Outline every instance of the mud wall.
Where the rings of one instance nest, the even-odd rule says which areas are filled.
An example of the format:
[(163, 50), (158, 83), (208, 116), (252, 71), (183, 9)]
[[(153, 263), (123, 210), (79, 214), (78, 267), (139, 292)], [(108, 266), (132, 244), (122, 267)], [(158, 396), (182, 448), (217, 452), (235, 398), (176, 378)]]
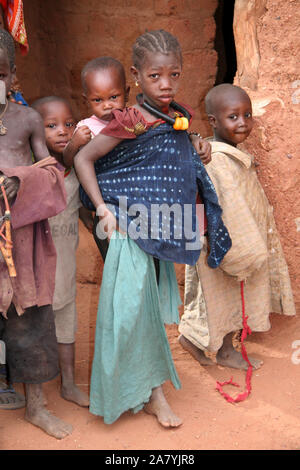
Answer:
[(114, 56), (124, 64), (131, 89), (131, 101), (139, 91), (135, 86), (130, 76), (131, 54), (131, 47), (135, 39), (147, 29), (166, 29), (177, 36), (182, 46), (184, 59), (184, 72), (179, 99), (192, 105), (196, 111), (194, 126), (202, 132), (207, 128), (201, 119), (201, 112), (203, 118), (203, 96), (214, 83), (216, 73), (217, 55), (214, 49), (215, 26), (213, 16), (218, 0), (124, 0), (63, 0), (54, 0), (47, 2), (40, 0), (24, 0), (24, 13), (30, 48), (28, 56), (24, 58), (18, 55), (18, 76), (25, 94), (29, 102), (40, 96), (51, 94), (58, 94), (71, 99), (79, 118), (87, 113), (81, 94), (80, 72), (85, 63), (92, 58), (103, 55)]
[[(245, 147), (255, 156), (258, 163), (258, 174), (269, 200), (274, 208), (274, 212), (283, 247), (288, 264), (295, 298), (299, 312), (300, 302), (300, 244), (300, 199), (299, 195), (300, 181), (300, 135), (299, 131), (300, 105), (299, 57), (300, 43), (299, 29), (300, 19), (300, 0), (259, 0), (253, 1), (235, 0), (241, 9), (237, 14), (235, 36), (238, 64), (238, 70), (235, 82), (246, 89), (252, 99), (256, 124), (252, 133), (245, 143)], [(243, 2), (246, 7), (243, 13)]]
[[(131, 79), (129, 72), (131, 61), (131, 46), (136, 37), (147, 29), (165, 28), (178, 37), (182, 46), (184, 59), (184, 72), (179, 99), (192, 105), (197, 112), (193, 127), (205, 135), (209, 135), (209, 128), (204, 118), (203, 99), (208, 89), (214, 84), (217, 71), (217, 54), (214, 50), (215, 25), (213, 17), (218, 0), (101, 0), (54, 0), (47, 2), (40, 0), (24, 0), (24, 11), (30, 48), (29, 54), (24, 58), (18, 54), (17, 60), (19, 81), (29, 102), (40, 96), (55, 94), (69, 98), (72, 102), (78, 118), (86, 115), (87, 111), (81, 95), (80, 72), (84, 64), (93, 57), (104, 55), (112, 55), (124, 63), (131, 89), (131, 102), (138, 90)], [(299, 166), (300, 137), (299, 133), (300, 95), (299, 62), (300, 37), (298, 32), (300, 16), (300, 0), (236, 0), (237, 18), (235, 36), (238, 60), (238, 69), (235, 81), (247, 90), (253, 101), (256, 124), (252, 134), (246, 143), (247, 149), (254, 154), (259, 165), (258, 174), (268, 197), (273, 206), (276, 220), (290, 271), (296, 303), (300, 306), (299, 280), (300, 274), (300, 256), (299, 237), (300, 233)]]

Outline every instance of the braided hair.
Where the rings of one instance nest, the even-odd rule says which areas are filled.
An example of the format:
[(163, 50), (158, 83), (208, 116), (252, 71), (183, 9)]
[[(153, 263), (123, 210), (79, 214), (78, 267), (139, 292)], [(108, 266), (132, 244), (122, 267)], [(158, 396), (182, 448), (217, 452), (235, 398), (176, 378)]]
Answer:
[(139, 70), (145, 59), (147, 52), (158, 52), (163, 54), (167, 54), (173, 52), (179, 56), (180, 62), (182, 65), (182, 54), (180, 45), (176, 37), (163, 29), (159, 30), (147, 31), (136, 39), (132, 49), (132, 57), (133, 65)]
[(7, 52), (8, 57), (11, 70), (14, 67), (15, 63), (15, 48), (14, 41), (11, 35), (5, 30), (0, 28), (0, 49), (1, 49)]

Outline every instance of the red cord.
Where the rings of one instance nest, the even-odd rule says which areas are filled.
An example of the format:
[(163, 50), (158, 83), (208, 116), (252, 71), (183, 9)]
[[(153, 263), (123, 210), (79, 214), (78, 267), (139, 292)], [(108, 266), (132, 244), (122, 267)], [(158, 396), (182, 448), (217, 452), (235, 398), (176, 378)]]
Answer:
[(238, 395), (236, 398), (231, 397), (230, 395), (223, 391), (223, 386), (228, 385), (232, 385), (238, 387), (240, 386), (237, 383), (233, 382), (233, 377), (229, 381), (223, 382), (217, 382), (216, 388), (221, 394), (228, 402), (233, 403), (239, 402), (245, 400), (249, 395), (251, 391), (251, 379), (253, 366), (251, 364), (248, 358), (245, 346), (244, 345), (244, 341), (247, 337), (247, 336), (251, 334), (251, 330), (247, 323), (247, 318), (248, 318), (245, 314), (244, 284), (244, 281), (241, 281), (241, 292), (242, 308), (243, 324), (243, 328), (241, 338), (241, 345), (242, 355), (244, 359), (248, 364), (248, 367), (246, 375), (246, 390)]

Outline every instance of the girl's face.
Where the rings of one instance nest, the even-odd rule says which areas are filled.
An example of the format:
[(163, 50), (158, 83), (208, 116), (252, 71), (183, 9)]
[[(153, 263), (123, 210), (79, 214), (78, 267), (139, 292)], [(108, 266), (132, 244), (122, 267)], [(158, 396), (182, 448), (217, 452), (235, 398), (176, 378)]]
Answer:
[(6, 89), (6, 96), (10, 90), (13, 79), (15, 75), (15, 67), (11, 69), (8, 56), (7, 51), (0, 49), (0, 79), (4, 82)]
[(67, 103), (59, 101), (55, 101), (46, 103), (41, 106), (40, 112), (43, 118), (45, 130), (46, 144), (50, 153), (53, 155), (61, 155), (64, 149), (70, 140), (73, 134), (75, 126), (75, 121), (71, 111)]
[(217, 140), (227, 143), (230, 145), (235, 146), (243, 142), (249, 135), (253, 127), (252, 108), (250, 99), (246, 96), (242, 94), (232, 94), (228, 93), (226, 96), (222, 97), (216, 105), (216, 111), (213, 116), (209, 116), (209, 120), (214, 130), (214, 135)]
[(147, 52), (145, 59), (139, 69), (132, 67), (131, 70), (134, 78), (140, 85), (145, 99), (148, 103), (162, 111), (167, 112), (170, 104), (174, 99), (179, 87), (182, 69), (180, 58), (176, 53), (172, 52), (165, 54), (157, 52)]
[(85, 79), (87, 90), (85, 96), (91, 109), (92, 113), (100, 119), (106, 121), (110, 121), (112, 118), (112, 111), (117, 109), (121, 110), (124, 109), (128, 94), (128, 90), (116, 69), (112, 67), (108, 69), (91, 71), (88, 73)]

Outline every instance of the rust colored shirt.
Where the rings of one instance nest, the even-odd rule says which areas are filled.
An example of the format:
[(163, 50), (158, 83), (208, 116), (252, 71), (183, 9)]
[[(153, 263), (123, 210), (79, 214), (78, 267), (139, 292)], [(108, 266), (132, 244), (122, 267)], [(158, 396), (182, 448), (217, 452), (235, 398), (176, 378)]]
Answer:
[[(64, 184), (64, 170), (52, 157), (45, 165), (37, 166), (22, 166), (14, 168), (0, 168), (1, 173), (9, 177), (18, 177), (20, 184), (16, 199), (11, 206), (11, 218), (13, 251), (13, 258), (17, 274), (16, 278), (10, 278), (5, 261), (0, 252), (0, 312), (5, 316), (10, 304), (14, 303), (18, 314), (22, 314), (26, 308), (36, 305), (40, 306), (52, 303), (55, 281), (56, 253), (47, 219), (61, 212), (66, 207), (66, 196)], [(1, 211), (3, 215), (3, 205)]]

